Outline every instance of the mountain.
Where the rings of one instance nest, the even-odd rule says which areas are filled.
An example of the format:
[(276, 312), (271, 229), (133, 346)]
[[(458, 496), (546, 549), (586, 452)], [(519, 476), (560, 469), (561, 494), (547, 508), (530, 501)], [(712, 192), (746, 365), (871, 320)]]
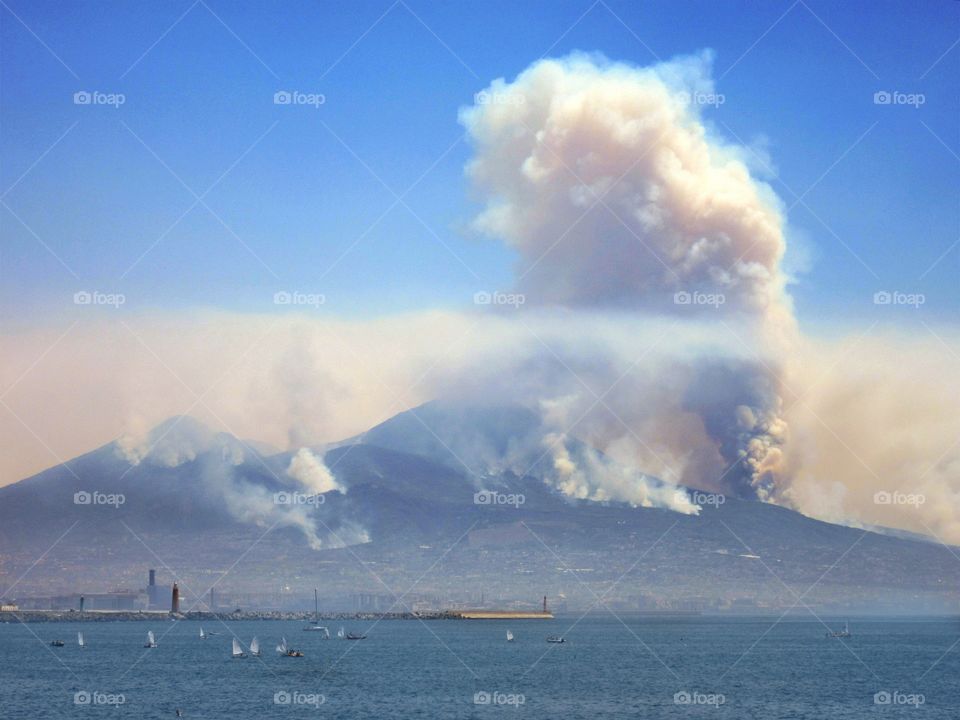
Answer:
[[(325, 452), (303, 449), (273, 454), (186, 417), (170, 418), (142, 438), (124, 438), (0, 490), (0, 587), (16, 586), (13, 597), (142, 586), (146, 567), (158, 567), (167, 579), (179, 578), (185, 597), (200, 598), (215, 581), (219, 591), (250, 604), (277, 604), (287, 591), (305, 599), (318, 586), (329, 603), (342, 602), (354, 593), (410, 595), (434, 602), (470, 601), (482, 591), (501, 602), (551, 595), (584, 610), (602, 596), (619, 608), (638, 609), (657, 603), (680, 607), (788, 608), (803, 597), (801, 607), (914, 610), (918, 612), (956, 610), (960, 565), (949, 549), (938, 544), (824, 523), (774, 505), (717, 496), (700, 497), (700, 514), (568, 498), (549, 481), (550, 466), (541, 462), (544, 431), (536, 414), (518, 407), (463, 407), (432, 402), (399, 415)], [(572, 438), (568, 448), (574, 458), (588, 449)]]
[(525, 461), (534, 462), (543, 451), (532, 454), (533, 449), (538, 448), (544, 433), (539, 416), (531, 410), (520, 406), (456, 406), (435, 401), (401, 413), (374, 427), (356, 438), (355, 442), (363, 443), (423, 456), (456, 469), (482, 474)]

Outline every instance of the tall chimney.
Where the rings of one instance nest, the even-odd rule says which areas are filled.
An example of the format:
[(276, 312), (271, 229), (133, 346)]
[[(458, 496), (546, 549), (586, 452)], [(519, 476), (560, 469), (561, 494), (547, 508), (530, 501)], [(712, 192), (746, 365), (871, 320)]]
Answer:
[(177, 583), (175, 582), (172, 589), (171, 609), (171, 613), (179, 613), (179, 589)]
[(543, 613), (547, 613), (548, 612), (547, 607), (547, 595), (543, 596)]
[(151, 587), (155, 586), (155, 576), (156, 570), (154, 569), (150, 569), (149, 572), (149, 580), (148, 585)]

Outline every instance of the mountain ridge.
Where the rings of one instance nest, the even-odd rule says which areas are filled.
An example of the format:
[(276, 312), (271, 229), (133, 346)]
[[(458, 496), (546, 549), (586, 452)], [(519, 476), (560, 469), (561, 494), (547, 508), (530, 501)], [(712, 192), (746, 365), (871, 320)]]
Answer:
[[(48, 566), (49, 555), (31, 572), (23, 589), (33, 592), (70, 583), (70, 578), (106, 579), (130, 575), (162, 558), (188, 577), (202, 577), (210, 568), (231, 566), (240, 554), (250, 564), (237, 588), (276, 587), (289, 566), (305, 580), (345, 595), (362, 589), (377, 591), (367, 567), (403, 586), (430, 568), (446, 573), (429, 581), (435, 592), (456, 592), (476, 581), (513, 596), (540, 595), (544, 585), (563, 586), (568, 596), (584, 595), (579, 576), (562, 569), (558, 558), (567, 558), (571, 567), (590, 568), (589, 584), (618, 570), (626, 573), (622, 591), (632, 598), (651, 592), (728, 598), (742, 592), (765, 602), (785, 602), (784, 589), (770, 574), (798, 587), (819, 581), (820, 602), (866, 602), (880, 590), (940, 607), (950, 606), (950, 589), (960, 584), (960, 566), (945, 547), (909, 538), (898, 538), (811, 519), (786, 508), (731, 497), (704, 504), (699, 515), (685, 515), (664, 509), (569, 498), (536, 474), (518, 474), (495, 463), (463, 467), (416, 417), (405, 415), (399, 431), (382, 423), (350, 443), (306, 452), (310, 472), (330, 472), (337, 486), (318, 495), (291, 474), (299, 450), (264, 456), (228, 434), (199, 431), (189, 420), (183, 428), (186, 446), (139, 454), (137, 465), (127, 460), (130, 447), (113, 442), (0, 490), (0, 555), (11, 559), (7, 575), (34, 562), (73, 522), (77, 524), (53, 553), (61, 566)], [(506, 436), (500, 427), (482, 428), (469, 463), (489, 460), (491, 448), (511, 453), (519, 445), (497, 442)], [(444, 426), (462, 434), (471, 423), (494, 422), (496, 413), (487, 408), (479, 412), (461, 410)], [(121, 505), (74, 502), (78, 492), (125, 496)], [(399, 446), (415, 431), (427, 436), (411, 439), (412, 452), (372, 444), (380, 439)], [(443, 424), (445, 408), (436, 404), (420, 419)], [(276, 504), (278, 495), (303, 498), (303, 504)], [(492, 500), (477, 497), (483, 489), (495, 493)], [(517, 413), (516, 422), (529, 422), (529, 414)]]

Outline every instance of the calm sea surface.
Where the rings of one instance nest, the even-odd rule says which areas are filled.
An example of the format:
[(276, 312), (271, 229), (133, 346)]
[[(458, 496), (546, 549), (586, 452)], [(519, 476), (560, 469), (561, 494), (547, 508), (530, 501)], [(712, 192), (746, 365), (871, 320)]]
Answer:
[[(327, 640), (294, 622), (204, 623), (204, 629), (220, 634), (200, 641), (198, 622), (135, 622), (0, 624), (0, 718), (175, 718), (178, 707), (186, 718), (546, 718), (738, 718), (818, 720), (825, 718), (960, 718), (960, 621), (851, 619), (852, 639), (826, 639), (820, 622), (786, 620), (774, 626), (775, 618), (648, 618), (585, 617), (561, 617), (552, 621), (392, 621), (346, 623), (347, 631), (368, 633), (365, 641)], [(254, 634), (261, 640), (262, 658), (230, 659), (230, 645), (234, 633), (246, 647)], [(274, 651), (281, 635), (306, 654), (304, 658), (282, 658)], [(157, 634), (159, 648), (143, 649), (147, 629)], [(565, 645), (546, 644), (547, 634), (564, 634)], [(83, 631), (88, 648), (77, 647), (77, 630)], [(50, 647), (51, 639), (64, 639), (65, 648)], [(515, 643), (504, 641), (507, 628), (515, 633)]]

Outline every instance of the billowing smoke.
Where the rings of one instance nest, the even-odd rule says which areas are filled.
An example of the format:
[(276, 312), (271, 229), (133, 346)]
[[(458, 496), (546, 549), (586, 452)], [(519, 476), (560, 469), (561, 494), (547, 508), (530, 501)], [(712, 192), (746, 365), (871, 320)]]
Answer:
[(510, 83), (499, 79), (477, 96), (477, 104), (460, 115), (477, 151), (467, 171), (486, 202), (474, 225), (480, 232), (504, 240), (518, 252), (517, 289), (525, 294), (526, 306), (544, 304), (711, 318), (721, 323), (735, 319), (749, 322), (766, 359), (760, 361), (701, 362), (686, 407), (698, 413), (729, 467), (722, 472), (730, 490), (770, 498), (782, 461), (781, 447), (786, 437), (786, 424), (781, 415), (782, 353), (794, 339), (795, 325), (785, 291), (783, 220), (779, 202), (769, 187), (753, 178), (742, 158), (744, 151), (712, 137), (700, 116), (700, 99), (716, 97), (710, 76), (710, 54), (640, 69), (580, 54), (563, 59), (538, 61)]
[(236, 520), (264, 527), (288, 527), (300, 530), (313, 550), (369, 542), (369, 534), (356, 523), (339, 519), (326, 524), (318, 521), (319, 502), (306, 501), (334, 491), (345, 492), (323, 461), (306, 448), (302, 448), (293, 455), (284, 474), (273, 479), (286, 483), (289, 490), (304, 498), (304, 502), (279, 503), (276, 495), (261, 484), (248, 481), (238, 468), (247, 461), (254, 471), (272, 473), (258, 456), (257, 451), (228, 433), (218, 433), (192, 417), (176, 416), (147, 431), (143, 430), (141, 422), (136, 423), (113, 444), (115, 453), (133, 466), (143, 464), (171, 468), (195, 462), (197, 478), (207, 496), (213, 498)]
[[(186, 410), (238, 437), (257, 437), (282, 448), (296, 425), (313, 446), (357, 434), (405, 409), (437, 397), (468, 403), (518, 401), (541, 413), (549, 430), (579, 440), (618, 464), (673, 483), (720, 491), (725, 462), (701, 419), (706, 410), (690, 411), (691, 387), (704, 376), (703, 361), (735, 367), (751, 361), (747, 349), (717, 322), (675, 324), (671, 319), (543, 309), (520, 316), (506, 314), (416, 315), (353, 323), (292, 317), (277, 320), (225, 313), (176, 319), (137, 318), (137, 336), (104, 321), (78, 326), (30, 373), (24, 373), (63, 332), (62, 328), (23, 334), (0, 345), (4, 377), (24, 378), (4, 399), (43, 440), (41, 445), (12, 414), (0, 415), (0, 461), (5, 485), (116, 438), (134, 416), (149, 425)], [(960, 415), (955, 411), (960, 398), (960, 340), (955, 329), (932, 324), (936, 336), (904, 332), (801, 341), (791, 383), (783, 406), (792, 434), (785, 448), (788, 471), (778, 484), (779, 501), (824, 520), (902, 527), (960, 544)], [(287, 392), (290, 374), (282, 359), (297, 356), (316, 371), (312, 382), (295, 388), (311, 397), (323, 397), (323, 388), (335, 387), (305, 423)], [(227, 486), (237, 512), (271, 525), (278, 510), (271, 497)], [(923, 493), (923, 504), (876, 503), (876, 492)], [(222, 358), (252, 348), (230, 373), (224, 376)], [(178, 377), (192, 387), (211, 388), (200, 407)], [(163, 357), (177, 377), (142, 348), (141, 340)], [(619, 499), (641, 504), (630, 483)], [(316, 533), (326, 530), (305, 516), (303, 527)], [(535, 455), (553, 462), (547, 448), (540, 444)], [(210, 341), (211, 322), (219, 329), (216, 342)], [(273, 326), (269, 343), (261, 343), (267, 326)], [(359, 528), (352, 538), (361, 542), (366, 534)]]
[(551, 459), (553, 473), (548, 474), (548, 479), (564, 494), (570, 497), (601, 502), (612, 501), (627, 502), (638, 507), (661, 507), (685, 514), (698, 514), (700, 508), (692, 502), (687, 492), (675, 486), (647, 476), (628, 466), (620, 465), (589, 447), (582, 448), (577, 457), (573, 456), (568, 446), (570, 438), (559, 434), (546, 434), (543, 439), (543, 444)]
[(286, 471), (287, 475), (298, 482), (305, 491), (316, 494), (321, 494), (336, 490), (341, 492), (345, 489), (337, 482), (330, 471), (322, 460), (314, 455), (309, 448), (301, 448), (292, 458)]
[[(325, 316), (279, 315), (266, 297), (264, 314), (210, 313), (128, 316), (130, 327), (87, 314), (77, 325), (8, 332), (0, 344), (0, 370), (8, 412), (0, 414), (0, 486), (110, 441), (134, 423), (120, 450), (130, 462), (142, 462), (148, 453), (142, 431), (170, 416), (188, 412), (238, 437), (254, 437), (291, 449), (344, 439), (432, 398), (471, 402), (518, 403), (541, 414), (546, 432), (532, 444), (559, 489), (574, 497), (618, 500), (696, 511), (652, 477), (687, 486), (757, 495), (827, 520), (903, 527), (960, 544), (960, 340), (952, 327), (841, 342), (799, 337), (785, 290), (783, 213), (771, 189), (751, 175), (743, 150), (716, 137), (694, 100), (713, 94), (708, 55), (640, 70), (586, 55), (536, 63), (512, 82), (496, 81), (461, 116), (477, 151), (468, 171), (484, 202), (475, 229), (504, 240), (517, 252), (516, 290), (526, 295), (524, 307), (493, 312), (428, 312), (352, 321)], [(224, 492), (234, 513), (265, 524), (277, 519), (302, 529), (313, 544), (328, 542), (304, 508), (279, 508), (262, 489), (245, 488), (225, 469)], [(337, 490), (320, 460), (300, 451), (283, 477), (301, 488)], [(151, 450), (160, 464), (175, 464), (199, 455), (202, 437)], [(507, 447), (505, 468), (530, 458), (530, 447)], [(898, 491), (923, 497), (923, 503), (883, 502)]]

